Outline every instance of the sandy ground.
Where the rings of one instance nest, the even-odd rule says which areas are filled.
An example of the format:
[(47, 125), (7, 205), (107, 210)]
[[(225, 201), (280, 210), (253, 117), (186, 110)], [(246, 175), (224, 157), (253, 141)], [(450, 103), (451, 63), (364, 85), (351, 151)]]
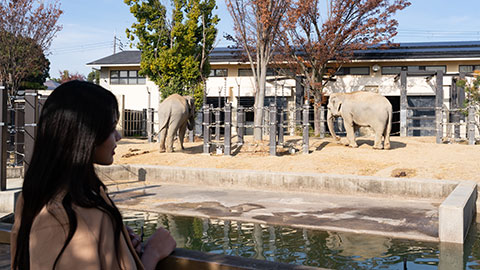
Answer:
[[(392, 137), (392, 150), (376, 150), (372, 148), (373, 138), (357, 138), (358, 148), (350, 148), (336, 142), (331, 138), (310, 138), (310, 155), (302, 154), (301, 137), (287, 137), (285, 141), (285, 147), (278, 147), (277, 156), (269, 156), (268, 141), (254, 142), (251, 137), (246, 137), (246, 143), (240, 147), (232, 145), (232, 156), (217, 155), (215, 150), (211, 155), (203, 154), (203, 143), (199, 138), (192, 142), (184, 142), (185, 150), (172, 153), (159, 153), (159, 143), (149, 143), (145, 140), (125, 138), (118, 142), (115, 158), (115, 164), (145, 164), (187, 167), (218, 168), (289, 172), (304, 172), (379, 176), (384, 177), (399, 177), (456, 180), (472, 180), (480, 182), (480, 145), (471, 146), (464, 144), (435, 144), (435, 137), (410, 137), (404, 138)], [(179, 145), (175, 141), (174, 147), (179, 150)], [(292, 149), (298, 150), (295, 154), (290, 154)], [(236, 137), (232, 140), (236, 144)]]

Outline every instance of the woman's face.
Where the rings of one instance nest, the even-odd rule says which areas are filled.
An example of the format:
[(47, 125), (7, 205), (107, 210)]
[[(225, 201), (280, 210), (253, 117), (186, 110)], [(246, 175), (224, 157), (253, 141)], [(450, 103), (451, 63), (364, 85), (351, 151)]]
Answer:
[(113, 163), (113, 157), (115, 153), (114, 150), (116, 147), (116, 142), (120, 140), (121, 136), (117, 130), (114, 130), (105, 141), (101, 144), (95, 147), (94, 154), (94, 163), (101, 165), (109, 165)]

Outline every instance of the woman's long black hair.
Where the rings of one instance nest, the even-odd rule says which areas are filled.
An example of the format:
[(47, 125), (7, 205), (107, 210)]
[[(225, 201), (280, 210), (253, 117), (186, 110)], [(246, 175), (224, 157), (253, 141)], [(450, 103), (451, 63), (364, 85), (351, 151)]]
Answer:
[(24, 203), (18, 235), (15, 255), (13, 263), (13, 269), (30, 269), (29, 238), (32, 223), (42, 208), (61, 192), (66, 193), (62, 203), (69, 220), (69, 232), (63, 247), (59, 253), (53, 266), (54, 269), (60, 257), (71, 240), (77, 228), (77, 218), (71, 204), (89, 208), (97, 208), (107, 213), (111, 218), (114, 228), (116, 253), (118, 263), (118, 243), (122, 226), (122, 218), (117, 208), (106, 203), (100, 196), (100, 189), (105, 187), (96, 174), (94, 169), (93, 160), (95, 146), (102, 144), (114, 130), (118, 117), (118, 104), (114, 95), (102, 87), (91, 83), (80, 81), (72, 81), (63, 84), (54, 90), (45, 102), (39, 119), (32, 158), (25, 174), (22, 192)]

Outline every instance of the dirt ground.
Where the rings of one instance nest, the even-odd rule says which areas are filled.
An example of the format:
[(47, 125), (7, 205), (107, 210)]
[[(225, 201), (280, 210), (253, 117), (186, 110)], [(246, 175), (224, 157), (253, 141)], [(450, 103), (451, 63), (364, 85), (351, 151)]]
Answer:
[[(137, 139), (125, 138), (118, 142), (115, 158), (115, 164), (140, 164), (163, 165), (183, 167), (219, 168), (234, 169), (291, 172), (305, 172), (320, 173), (366, 175), (385, 177), (396, 177), (455, 180), (472, 180), (480, 182), (480, 145), (470, 146), (464, 143), (454, 144), (435, 144), (435, 137), (391, 137), (392, 150), (373, 150), (373, 138), (366, 137), (357, 138), (358, 148), (350, 148), (336, 142), (331, 138), (310, 138), (310, 155), (302, 154), (302, 137), (292, 137), (286, 136), (284, 147), (278, 147), (277, 156), (269, 156), (268, 141), (264, 141), (255, 143), (251, 137), (246, 137), (246, 143), (240, 147), (235, 146), (236, 138), (233, 139), (232, 156), (217, 155), (214, 150), (211, 155), (203, 154), (203, 143), (199, 138), (192, 142), (184, 142), (185, 150), (172, 153), (159, 153), (159, 143), (149, 143), (143, 139)], [(180, 149), (177, 140), (173, 147)]]

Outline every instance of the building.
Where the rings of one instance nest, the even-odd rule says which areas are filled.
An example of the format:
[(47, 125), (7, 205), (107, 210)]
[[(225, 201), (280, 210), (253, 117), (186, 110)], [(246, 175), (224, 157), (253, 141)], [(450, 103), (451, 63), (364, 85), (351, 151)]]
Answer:
[[(401, 81), (398, 76), (402, 70), (409, 74), (406, 81), (409, 106), (434, 106), (437, 83), (435, 72), (441, 71), (442, 75), (443, 103), (448, 108), (460, 105), (462, 97), (457, 91), (455, 83), (461, 73), (467, 73), (480, 68), (480, 40), (470, 42), (450, 42), (406, 43), (387, 49), (377, 47), (367, 50), (356, 52), (352, 62), (343, 66), (336, 75), (336, 80), (328, 84), (325, 89), (327, 95), (332, 92), (373, 91), (384, 95), (392, 102), (394, 112), (400, 110)], [(89, 66), (95, 66), (100, 69), (100, 84), (113, 92), (118, 96), (124, 96), (124, 108), (139, 110), (145, 108), (156, 108), (159, 101), (158, 88), (152, 82), (138, 74), (140, 66), (140, 51), (125, 51), (88, 63)], [(249, 64), (239, 60), (238, 50), (226, 48), (215, 48), (210, 56), (211, 74), (207, 81), (207, 103), (217, 106), (227, 100), (232, 103), (234, 109), (239, 105), (246, 107), (253, 106), (254, 96), (252, 75)], [(275, 101), (291, 111), (303, 103), (303, 89), (300, 83), (294, 79), (280, 79), (272, 68), (268, 73), (265, 105)], [(290, 113), (286, 115), (292, 124), (295, 117), (295, 113)], [(392, 134), (398, 132), (399, 127), (393, 126)], [(253, 114), (247, 116), (247, 121), (253, 121)], [(412, 135), (430, 135), (427, 131)], [(425, 124), (417, 121), (417, 125)]]

